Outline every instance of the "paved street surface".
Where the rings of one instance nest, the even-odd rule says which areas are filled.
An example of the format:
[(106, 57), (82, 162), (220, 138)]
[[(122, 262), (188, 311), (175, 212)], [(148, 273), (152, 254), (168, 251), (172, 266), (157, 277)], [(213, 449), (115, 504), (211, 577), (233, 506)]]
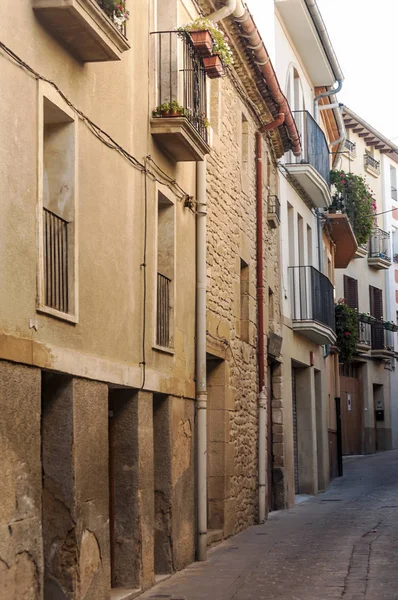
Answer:
[(291, 510), (271, 513), (265, 525), (253, 527), (218, 546), (210, 552), (207, 563), (196, 563), (141, 596), (143, 600), (179, 599), (192, 600), (327, 600), (331, 599), (358, 600), (398, 600), (398, 450), (371, 456), (349, 459), (344, 463), (345, 477), (336, 480), (327, 492), (298, 505)]

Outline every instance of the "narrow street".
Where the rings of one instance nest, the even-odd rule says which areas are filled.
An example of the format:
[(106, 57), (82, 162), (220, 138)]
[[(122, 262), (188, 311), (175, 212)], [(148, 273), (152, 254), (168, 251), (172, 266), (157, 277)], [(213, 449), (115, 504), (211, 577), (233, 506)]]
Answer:
[(143, 595), (141, 599), (203, 600), (324, 600), (344, 598), (344, 600), (398, 600), (398, 571), (396, 567), (396, 554), (398, 550), (398, 450), (366, 457), (354, 458), (345, 461), (343, 478), (336, 480), (328, 491), (298, 505), (291, 510), (272, 513), (265, 525), (252, 527), (210, 551), (208, 562), (194, 564)]

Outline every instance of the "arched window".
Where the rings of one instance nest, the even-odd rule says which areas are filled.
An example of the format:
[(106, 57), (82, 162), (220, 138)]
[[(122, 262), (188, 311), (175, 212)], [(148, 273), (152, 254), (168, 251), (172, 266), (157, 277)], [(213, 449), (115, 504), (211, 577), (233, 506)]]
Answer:
[(296, 68), (292, 64), (289, 69), (287, 85), (287, 98), (291, 107), (292, 111), (300, 111), (305, 110), (305, 106), (304, 97), (302, 86), (299, 74)]

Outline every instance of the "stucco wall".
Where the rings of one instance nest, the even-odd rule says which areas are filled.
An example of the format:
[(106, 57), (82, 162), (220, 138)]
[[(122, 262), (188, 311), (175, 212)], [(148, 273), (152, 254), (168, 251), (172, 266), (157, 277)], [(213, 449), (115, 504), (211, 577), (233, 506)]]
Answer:
[[(31, 364), (79, 375), (139, 387), (142, 382), (142, 336), (144, 317), (143, 294), (144, 221), (145, 215), (144, 176), (122, 157), (99, 141), (80, 119), (76, 126), (77, 160), (77, 231), (79, 319), (76, 325), (36, 312), (38, 164), (38, 111), (39, 105), (38, 82), (2, 55), (0, 96), (3, 108), (0, 124), (5, 158), (0, 165), (1, 195), (5, 199), (0, 227), (0, 255), (2, 278), (0, 297), (3, 308), (0, 324), (3, 358), (14, 358), (15, 338), (20, 339), (17, 355)], [(147, 35), (153, 18), (148, 3), (139, 2), (127, 26), (127, 34), (132, 48), (123, 54), (120, 62), (80, 64), (36, 19), (29, 0), (20, 1), (17, 8), (8, 0), (0, 7), (2, 40), (42, 75), (54, 81), (73, 103), (140, 161), (149, 153), (190, 196), (195, 193), (194, 164), (173, 164), (153, 143), (149, 130), (149, 116), (154, 99), (151, 63), (154, 49), (153, 36)], [(157, 390), (193, 396), (194, 330), (194, 214), (175, 198), (176, 243), (175, 286), (178, 291), (175, 302), (174, 355), (152, 351), (155, 335), (157, 186), (149, 179), (147, 191), (147, 244), (146, 355), (147, 387)]]

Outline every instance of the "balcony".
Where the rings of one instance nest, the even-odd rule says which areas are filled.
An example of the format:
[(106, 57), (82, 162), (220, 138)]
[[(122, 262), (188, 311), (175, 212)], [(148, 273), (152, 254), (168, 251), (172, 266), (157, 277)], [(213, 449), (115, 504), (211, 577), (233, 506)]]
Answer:
[(376, 177), (380, 176), (380, 162), (374, 159), (371, 155), (365, 153), (364, 158), (364, 167), (366, 171)]
[(154, 111), (151, 121), (151, 130), (152, 136), (170, 158), (175, 162), (184, 161), (203, 161), (205, 156), (210, 150), (208, 143), (208, 134), (206, 114), (206, 75), (202, 58), (197, 54), (189, 34), (183, 32), (167, 31), (153, 33), (152, 38), (155, 48), (156, 59), (157, 107)]
[(391, 266), (390, 245), (390, 235), (389, 233), (378, 228), (376, 228), (373, 233), (369, 241), (368, 264), (371, 267), (378, 270), (387, 269)]
[(344, 144), (345, 148), (348, 152), (348, 157), (351, 158), (351, 159), (356, 157), (356, 143), (346, 139)]
[(358, 250), (358, 244), (349, 218), (346, 213), (329, 213), (327, 216), (331, 236), (336, 246), (335, 255), (335, 268), (346, 268), (355, 257)]
[(38, 19), (47, 30), (59, 41), (79, 60), (83, 62), (96, 62), (120, 60), (121, 54), (130, 48), (126, 36), (126, 23), (118, 25), (113, 15), (103, 8), (103, 0), (32, 0), (32, 6)]
[(371, 325), (372, 330), (371, 341), (371, 357), (378, 359), (389, 359), (393, 358), (395, 354), (394, 350), (395, 346), (395, 337), (396, 331), (392, 331), (385, 328), (383, 321), (378, 321)]
[(272, 229), (279, 227), (280, 221), (280, 201), (276, 195), (271, 195), (268, 199), (268, 204), (267, 217), (268, 223)]
[(357, 352), (362, 353), (369, 352), (371, 348), (372, 330), (371, 328), (374, 318), (366, 315), (358, 315), (358, 329)]
[(328, 145), (324, 133), (308, 111), (295, 111), (293, 114), (300, 134), (302, 146), (302, 153), (299, 157), (295, 157), (291, 152), (285, 167), (290, 175), (294, 178), (307, 195), (309, 196), (315, 206), (319, 208), (327, 208), (331, 205), (330, 182), (330, 161)]
[(335, 325), (334, 290), (333, 285), (327, 277), (312, 266), (289, 267), (289, 274), (293, 330), (319, 345), (334, 344), (336, 340)]

